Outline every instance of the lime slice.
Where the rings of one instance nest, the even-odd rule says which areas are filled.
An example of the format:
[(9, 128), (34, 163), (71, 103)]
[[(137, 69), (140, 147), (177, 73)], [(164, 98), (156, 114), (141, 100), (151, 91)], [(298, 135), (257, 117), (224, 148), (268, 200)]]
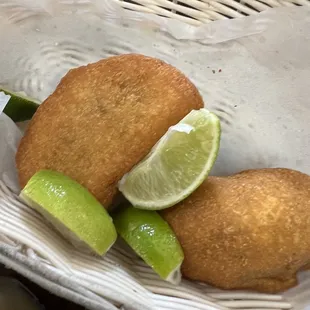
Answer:
[(20, 122), (25, 121), (31, 119), (34, 114), (39, 106), (39, 102), (34, 99), (29, 98), (24, 95), (24, 93), (20, 92), (21, 93), (16, 93), (9, 91), (0, 88), (0, 93), (2, 92), (11, 97), (8, 103), (4, 109), (4, 113), (8, 116), (15, 122)]
[(116, 240), (117, 234), (112, 219), (108, 214), (104, 207), (89, 193), (87, 189), (68, 177), (58, 172), (47, 170), (41, 170), (34, 175), (29, 181), (21, 193), (21, 198), (40, 213), (48, 220), (76, 247), (93, 251), (100, 255), (106, 253)]
[(122, 178), (119, 184), (119, 189), (130, 202), (134, 206), (141, 209), (156, 210), (167, 208), (176, 204), (191, 194), (207, 177), (217, 157), (220, 141), (221, 130), (220, 129), (220, 122), (217, 116), (205, 109), (199, 109), (191, 112), (175, 126), (171, 127), (168, 131), (154, 147), (147, 157)]
[(137, 209), (132, 207), (129, 207), (122, 210), (115, 215), (114, 220), (115, 226), (119, 234), (140, 257), (158, 273), (160, 277), (174, 284), (178, 284), (181, 279), (180, 267), (183, 261), (184, 257), (182, 249), (174, 233), (170, 227), (160, 216), (157, 212)]

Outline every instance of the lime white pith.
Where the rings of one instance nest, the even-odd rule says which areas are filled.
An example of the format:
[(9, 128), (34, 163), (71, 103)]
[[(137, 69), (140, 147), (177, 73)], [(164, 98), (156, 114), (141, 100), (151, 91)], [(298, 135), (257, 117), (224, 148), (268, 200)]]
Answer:
[(29, 181), (21, 193), (21, 198), (30, 206), (35, 209), (45, 217), (51, 224), (55, 226), (66, 239), (79, 248), (90, 250), (100, 255), (106, 253), (116, 240), (117, 234), (111, 218), (101, 204), (89, 193), (87, 189), (68, 177), (58, 172), (46, 170), (41, 170), (34, 175)]
[(120, 235), (129, 245), (148, 265), (152, 267), (155, 272), (158, 273), (161, 278), (174, 284), (178, 284), (181, 279), (181, 275), (180, 268), (184, 258), (184, 255), (181, 247), (174, 233), (168, 224), (161, 217), (157, 212), (153, 211), (141, 210), (133, 207), (129, 207), (122, 210), (114, 216), (115, 227)]
[(156, 210), (167, 208), (174, 205), (189, 196), (207, 177), (216, 159), (219, 148), (221, 131), (220, 126), (220, 122), (217, 116), (205, 109), (201, 109), (192, 111), (175, 126), (171, 127), (168, 131), (154, 147), (147, 157), (131, 170), (119, 183), (119, 189), (124, 195), (135, 207), (143, 209)]
[(11, 96), (7, 95), (3, 92), (2, 92), (0, 88), (0, 112), (1, 114), (3, 110), (10, 100), (11, 98)]

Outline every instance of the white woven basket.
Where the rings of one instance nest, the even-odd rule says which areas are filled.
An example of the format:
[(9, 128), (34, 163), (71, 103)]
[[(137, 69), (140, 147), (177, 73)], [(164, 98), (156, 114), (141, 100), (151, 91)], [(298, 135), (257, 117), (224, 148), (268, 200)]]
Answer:
[[(195, 284), (183, 280), (181, 285), (176, 287), (159, 279), (157, 275), (139, 259), (129, 251), (118, 245), (114, 246), (103, 259), (91, 257), (74, 249), (69, 245), (35, 212), (21, 202), (19, 198), (6, 187), (3, 182), (0, 182), (0, 231), (3, 235), (0, 239), (0, 261), (42, 286), (64, 297), (69, 298), (93, 309), (111, 309), (115, 310), (123, 305), (122, 309), (143, 310), (151, 309), (158, 310), (225, 310), (232, 309), (271, 310), (290, 309), (292, 305), (280, 295), (261, 294), (253, 292), (236, 291), (226, 292), (204, 285)], [(53, 281), (65, 287), (66, 291), (60, 290), (50, 285)], [(88, 299), (94, 301), (90, 304), (84, 302)], [(74, 294), (84, 297), (81, 301)], [(101, 307), (96, 308), (96, 302), (100, 303)]]
[[(58, 295), (72, 300), (90, 309), (157, 310), (222, 310), (233, 309), (264, 310), (282, 310), (292, 308), (291, 300), (297, 300), (296, 305), (302, 305), (295, 309), (304, 310), (304, 306), (310, 299), (310, 275), (306, 273), (301, 274), (301, 284), (284, 295), (280, 294), (272, 295), (238, 291), (222, 291), (209, 286), (183, 280), (180, 286), (176, 287), (159, 279), (157, 275), (137, 257), (120, 244), (115, 245), (104, 258), (93, 257), (77, 251), (55, 232), (53, 228), (42, 219), (40, 215), (25, 205), (9, 187), (7, 170), (0, 177), (0, 261), (42, 286)], [(117, 14), (122, 21), (125, 32), (129, 26), (127, 13), (121, 7), (139, 12), (154, 13), (196, 26), (214, 20), (255, 14), (270, 7), (301, 5), (310, 5), (309, 0), (297, 0), (293, 3), (288, 0), (202, 1), (195, 0), (181, 1), (155, 0), (120, 1), (100, 0), (95, 1), (81, 0), (42, 0), (38, 1), (22, 0), (17, 1), (0, 0), (0, 40), (8, 33), (10, 45), (0, 44), (0, 51), (9, 61), (1, 61), (0, 84), (4, 84), (15, 90), (22, 90), (33, 96), (43, 100), (56, 85), (60, 77), (69, 69), (107, 56), (131, 51), (133, 47), (116, 32), (109, 37), (103, 35), (104, 24), (101, 12), (105, 11), (105, 18), (113, 20)], [(185, 46), (189, 50), (198, 48), (197, 42), (182, 41), (175, 38), (188, 39), (189, 35), (179, 31), (180, 23), (167, 23), (165, 19), (159, 19), (164, 33), (169, 32), (168, 36), (158, 33), (159, 26), (158, 19), (151, 15), (146, 23), (140, 14), (132, 14), (132, 21), (142, 22), (141, 39), (137, 35), (135, 48), (142, 52), (149, 53), (148, 46), (155, 50), (159, 47), (148, 35), (148, 31), (159, 38), (167, 48), (165, 53), (158, 49), (159, 53), (173, 63), (179, 64), (197, 84), (204, 96), (217, 98), (209, 108), (218, 112), (223, 122), (223, 132), (225, 133), (236, 116), (234, 107), (230, 107), (232, 93), (224, 89), (216, 90), (216, 82), (206, 91), (204, 85), (206, 79), (211, 83), (214, 79), (214, 69), (204, 65), (204, 60), (197, 57), (196, 62), (202, 64), (205, 76), (203, 80), (199, 79), (191, 64), (177, 59), (182, 58), (177, 49)], [(224, 31), (220, 37), (215, 39), (213, 33), (215, 28), (209, 28), (211, 34), (208, 38), (208, 43), (226, 41), (236, 38), (244, 27), (235, 22), (234, 27)], [(247, 34), (259, 33), (270, 24), (271, 13), (248, 25)], [(196, 33), (194, 27), (181, 25), (187, 32), (198, 39), (207, 28), (201, 27)], [(70, 22), (74, 19), (75, 14), (86, 16), (87, 20), (75, 26), (75, 33)], [(11, 153), (5, 160), (14, 160), (17, 141), (13, 141)], [(61, 20), (66, 30), (64, 35), (63, 30), (56, 27)], [(57, 40), (45, 38), (51, 33), (57, 36)], [(103, 36), (105, 41), (103, 45), (96, 44)], [(10, 123), (11, 136), (16, 128)], [(55, 24), (47, 22), (54, 15)], [(256, 162), (263, 162), (265, 158), (255, 158)], [(60, 15), (69, 17), (67, 24)], [(0, 117), (0, 123), (8, 120)], [(203, 53), (203, 44), (198, 46)], [(23, 49), (22, 55), (17, 51)], [(272, 99), (272, 93), (267, 95)]]
[(287, 6), (301, 5), (310, 6), (310, 0), (243, 0), (165, 0), (138, 0), (132, 1), (118, 0), (124, 8), (140, 12), (157, 14), (163, 16), (172, 18), (196, 26), (213, 21), (230, 18), (236, 18), (256, 14), (259, 12), (272, 8)]

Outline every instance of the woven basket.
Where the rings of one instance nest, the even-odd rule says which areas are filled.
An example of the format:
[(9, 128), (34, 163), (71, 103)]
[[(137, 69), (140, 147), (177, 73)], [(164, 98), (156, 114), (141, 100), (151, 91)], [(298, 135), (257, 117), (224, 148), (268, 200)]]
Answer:
[[(130, 251), (125, 250), (121, 244), (117, 244), (103, 258), (93, 257), (79, 252), (69, 245), (37, 213), (24, 204), (9, 186), (4, 177), (0, 176), (0, 261), (42, 286), (56, 294), (72, 300), (90, 309), (157, 310), (220, 310), (237, 309), (260, 310), (282, 310), (291, 308), (290, 295), (283, 296), (279, 294), (273, 295), (239, 291), (222, 291), (209, 286), (183, 280), (180, 286), (176, 287), (159, 279), (155, 273)], [(215, 20), (241, 17), (254, 14), (271, 7), (301, 5), (310, 5), (309, 0), (297, 0), (293, 3), (285, 0), (272, 0), (260, 1), (254, 0), (236, 1), (232, 0), (214, 1), (206, 1), (190, 0), (186, 1), (148, 0), (129, 1), (109, 0), (92, 1), (84, 0), (9, 1), (0, 0), (0, 17), (6, 18), (5, 23), (20, 25), (35, 32), (37, 36), (35, 40), (26, 33), (24, 38), (21, 33), (13, 45), (14, 49), (23, 48), (22, 40), (27, 48), (21, 57), (15, 57), (13, 48), (7, 50), (6, 55), (13, 59), (16, 74), (6, 81), (0, 79), (0, 83), (5, 83), (14, 90), (22, 90), (31, 95), (43, 100), (49, 93), (50, 89), (44, 89), (44, 81), (52, 87), (57, 84), (54, 75), (60, 75), (72, 67), (91, 62), (103, 57), (129, 51), (130, 46), (117, 38), (112, 42), (105, 42), (105, 46), (95, 49), (91, 45), (93, 38), (88, 36), (88, 43), (81, 38), (73, 38), (69, 22), (67, 26), (67, 36), (55, 41), (45, 42), (40, 40), (44, 27), (37, 26), (36, 21), (43, 21), (60, 12), (67, 17), (76, 14), (86, 14), (90, 21), (99, 24), (104, 22), (98, 14), (99, 9), (105, 10), (110, 18), (117, 14), (125, 15), (119, 4), (124, 8), (138, 12), (153, 13), (193, 25), (198, 25)], [(223, 97), (214, 108), (222, 115), (224, 131), (233, 116), (234, 108), (229, 106), (230, 93), (223, 90)], [(310, 301), (309, 290), (310, 277), (304, 276), (302, 284), (290, 293), (293, 296), (300, 296), (300, 300)], [(12, 68), (3, 61), (1, 69), (9, 75)], [(97, 34), (97, 42), (100, 38), (101, 26), (95, 26), (92, 31)], [(53, 27), (45, 27), (45, 31), (58, 31), (56, 23)], [(174, 47), (178, 44), (189, 44), (174, 39)], [(145, 23), (144, 35), (148, 31), (149, 23)], [(210, 77), (216, 72), (210, 68)], [(10, 123), (10, 130), (14, 131), (14, 126)], [(203, 81), (198, 87), (204, 89)], [(180, 27), (180, 23), (176, 23), (172, 26)], [(15, 157), (13, 147), (11, 158)], [(84, 29), (90, 25), (83, 23)], [(40, 47), (32, 49), (32, 44)], [(191, 30), (196, 27), (184, 27)], [(34, 71), (36, 76), (30, 76)]]
[(212, 21), (230, 18), (236, 18), (256, 14), (267, 9), (285, 6), (303, 5), (310, 6), (310, 0), (243, 0), (199, 0), (139, 0), (133, 1), (118, 0), (124, 8), (140, 12), (157, 14), (163, 16), (173, 18), (192, 25), (198, 26)]

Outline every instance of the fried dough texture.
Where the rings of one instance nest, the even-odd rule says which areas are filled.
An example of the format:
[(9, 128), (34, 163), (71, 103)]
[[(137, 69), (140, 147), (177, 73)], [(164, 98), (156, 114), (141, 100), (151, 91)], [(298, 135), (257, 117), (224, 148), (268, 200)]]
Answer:
[(31, 177), (38, 171), (42, 169), (49, 169), (61, 172), (72, 178), (87, 188), (105, 207), (109, 206), (117, 190), (117, 182), (135, 165), (149, 153), (151, 149), (170, 127), (178, 122), (193, 109), (203, 108), (203, 101), (197, 89), (180, 71), (160, 60), (136, 54), (129, 54), (107, 58), (93, 64), (70, 70), (57, 87), (54, 93), (43, 102), (33, 117), (21, 142), (16, 157), (16, 164), (22, 189)]
[(271, 169), (250, 170), (228, 177), (210, 177), (188, 198), (176, 206), (160, 212), (164, 219), (170, 224), (177, 236), (184, 250), (185, 258), (182, 268), (183, 275), (190, 279), (206, 282), (223, 289), (251, 289), (259, 291), (273, 293), (285, 290), (297, 284), (296, 272), (310, 267), (310, 176), (293, 170), (276, 168)]

